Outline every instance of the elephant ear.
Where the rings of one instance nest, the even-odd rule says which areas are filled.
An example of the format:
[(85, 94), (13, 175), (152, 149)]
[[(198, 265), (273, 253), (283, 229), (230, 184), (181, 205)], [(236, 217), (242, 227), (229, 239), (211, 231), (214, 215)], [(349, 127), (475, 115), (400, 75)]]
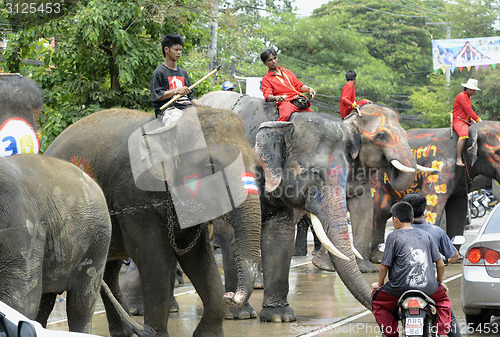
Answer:
[(475, 130), (471, 132), (471, 138), (470, 138), (472, 142), (471, 146), (467, 149), (467, 153), (470, 155), (471, 159), (471, 166), (473, 166), (477, 159), (478, 145), (478, 134), (476, 130)]
[(263, 167), (265, 175), (265, 188), (266, 192), (273, 192), (280, 184), (282, 179), (285, 160), (286, 148), (286, 139), (294, 132), (294, 126), (292, 122), (282, 122), (275, 121), (271, 122), (265, 122), (260, 125), (256, 138), (256, 141), (254, 149), (258, 157), (259, 164)]
[(359, 154), (361, 147), (361, 141), (360, 132), (357, 126), (353, 123), (352, 124), (348, 124), (347, 143), (347, 152), (351, 157), (353, 160), (357, 158)]

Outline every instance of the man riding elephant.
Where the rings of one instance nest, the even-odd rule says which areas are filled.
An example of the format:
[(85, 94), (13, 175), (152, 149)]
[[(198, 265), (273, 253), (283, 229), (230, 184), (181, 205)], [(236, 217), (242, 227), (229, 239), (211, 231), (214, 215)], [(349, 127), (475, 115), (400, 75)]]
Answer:
[[(45, 154), (71, 161), (92, 174), (104, 192), (111, 215), (113, 232), (104, 279), (121, 303), (118, 276), (125, 258), (132, 257), (140, 272), (144, 307), (144, 323), (156, 330), (156, 336), (168, 336), (167, 330), (170, 307), (170, 290), (178, 262), (191, 281), (203, 302), (204, 310), (194, 335), (223, 336), (222, 324), (228, 305), (237, 306), (246, 303), (253, 290), (256, 270), (259, 262), (260, 230), (260, 204), (256, 192), (248, 182), (253, 180), (255, 156), (245, 137), (241, 121), (231, 113), (205, 108), (192, 107), (184, 110), (180, 120), (166, 126), (151, 114), (134, 110), (116, 109), (97, 112), (75, 123), (60, 134), (47, 150)], [(234, 227), (236, 256), (235, 261), (238, 271), (238, 287), (230, 293), (225, 293), (208, 237), (207, 221), (223, 214)], [(125, 329), (117, 313), (107, 300), (103, 298), (112, 336), (128, 336), (130, 332)]]
[[(470, 184), (476, 176), (482, 175), (492, 179), (500, 180), (500, 140), (500, 122), (484, 121), (469, 126), (469, 134), (465, 144), (464, 168), (456, 166), (456, 144), (458, 140), (457, 133), (450, 138), (450, 128), (430, 129), (414, 129), (408, 131), (408, 141), (414, 152), (418, 164), (431, 167), (435, 170), (437, 174), (418, 174), (417, 178), (407, 192), (419, 192), (427, 197), (427, 216), (426, 221), (432, 224), (441, 225), (444, 214), (446, 213), (446, 231), (450, 239), (457, 235), (462, 235), (466, 224), (468, 203), (467, 195)], [(371, 260), (375, 262), (380, 261), (380, 253), (377, 248), (384, 240), (385, 225), (389, 215), (390, 206), (403, 197), (404, 193), (395, 192), (384, 175), (381, 171), (372, 181), (374, 193), (374, 214), (372, 248)]]
[[(351, 212), (360, 216), (353, 218), (353, 223), (372, 222), (369, 210), (373, 207), (371, 201), (369, 171), (370, 167), (381, 168), (387, 172), (398, 189), (406, 189), (415, 176), (415, 157), (406, 142), (406, 134), (397, 121), (397, 116), (393, 110), (375, 105), (367, 105), (362, 108), (362, 117), (354, 116), (345, 122), (328, 114), (305, 112), (291, 114), (290, 122), (278, 122), (273, 103), (269, 104), (260, 99), (229, 92), (212, 92), (198, 99), (200, 104), (233, 111), (244, 119), (247, 138), (260, 156), (260, 171), (263, 175), (258, 180), (262, 209), (262, 255), (264, 279), (264, 299), (260, 317), (262, 321), (285, 322), (296, 319), (293, 309), (289, 307), (287, 300), (288, 288), (288, 270), (293, 252), (295, 224), (305, 211), (315, 214), (320, 221), (314, 220), (316, 234), (323, 240), (327, 237), (342, 253), (335, 256), (330, 248), (328, 255), (346, 286), (361, 303), (368, 306), (367, 297), (370, 291), (362, 277), (351, 247), (346, 219), (347, 206)], [(226, 272), (226, 290), (234, 287), (236, 279)], [(254, 311), (249, 305), (248, 311)]]

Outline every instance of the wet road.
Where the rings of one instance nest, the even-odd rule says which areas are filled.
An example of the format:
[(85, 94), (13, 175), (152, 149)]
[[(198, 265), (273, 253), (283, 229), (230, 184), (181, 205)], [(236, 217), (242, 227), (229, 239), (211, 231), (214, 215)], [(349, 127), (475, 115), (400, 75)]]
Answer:
[[(296, 312), (298, 321), (290, 323), (262, 323), (258, 319), (246, 320), (225, 320), (224, 325), (224, 332), (226, 337), (255, 336), (337, 336), (341, 337), (356, 336), (372, 337), (381, 335), (373, 315), (356, 301), (335, 273), (321, 271), (314, 267), (311, 262), (312, 238), (309, 239), (309, 255), (302, 257), (294, 257), (291, 265), (290, 276), (290, 293), (288, 299), (291, 306)], [(186, 283), (182, 286), (175, 289), (176, 298), (180, 306), (180, 312), (170, 315), (169, 322), (169, 334), (173, 337), (184, 337), (191, 336), (202, 314), (202, 304), (188, 280), (184, 277)], [(487, 334), (468, 331), (464, 315), (462, 311), (460, 295), (461, 279), (461, 263), (447, 266), (445, 274), (445, 282), (450, 290), (450, 297), (454, 311), (464, 336), (499, 336), (500, 332)], [(56, 303), (56, 310), (51, 316), (48, 329), (68, 330), (64, 317), (64, 309), (65, 301)], [(110, 336), (103, 308), (99, 303), (94, 320), (92, 333), (101, 336)], [(262, 301), (263, 290), (255, 289), (249, 301), (254, 308), (259, 313)], [(469, 243), (486, 217), (474, 220), (471, 228), (465, 232)], [(364, 274), (365, 280), (370, 284), (377, 280), (377, 274)], [(495, 318), (491, 321), (500, 331), (500, 318)], [(217, 259), (220, 263), (220, 253), (216, 250)], [(142, 317), (135, 317), (138, 321), (142, 321)], [(461, 252), (466, 251), (463, 246)]]

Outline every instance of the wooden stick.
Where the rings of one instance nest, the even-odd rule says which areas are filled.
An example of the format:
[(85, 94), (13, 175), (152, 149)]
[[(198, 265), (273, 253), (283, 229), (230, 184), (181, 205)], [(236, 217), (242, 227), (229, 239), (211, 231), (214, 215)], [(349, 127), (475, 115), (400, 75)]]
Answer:
[[(215, 69), (213, 70), (209, 73), (203, 77), (195, 83), (188, 88), (191, 90), (209, 77), (216, 73), (219, 69), (220, 71), (221, 66), (220, 65)], [(163, 110), (182, 96), (182, 95), (179, 94), (175, 95), (175, 96), (162, 106), (161, 105), (160, 110)]]

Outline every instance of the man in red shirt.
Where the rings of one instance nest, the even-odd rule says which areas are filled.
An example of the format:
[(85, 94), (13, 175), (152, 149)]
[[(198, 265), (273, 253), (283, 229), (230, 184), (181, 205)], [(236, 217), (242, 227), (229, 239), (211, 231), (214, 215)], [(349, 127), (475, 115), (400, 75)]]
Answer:
[(299, 81), (295, 75), (289, 70), (278, 66), (277, 51), (270, 47), (261, 54), (261, 59), (268, 68), (269, 70), (262, 80), (261, 88), (266, 102), (276, 102), (279, 112), (279, 117), (278, 121), (288, 121), (291, 114), (297, 111), (313, 111), (309, 108), (310, 104), (308, 102), (308, 107), (304, 109), (299, 108), (291, 102), (293, 100), (303, 93), (309, 92), (310, 98), (314, 97), (316, 93), (315, 90)]
[(356, 82), (356, 75), (355, 71), (351, 70), (346, 73), (346, 78), (347, 82), (343, 88), (341, 93), (340, 110), (341, 118), (343, 119), (351, 113), (354, 108), (358, 108), (365, 104), (370, 104), (373, 102), (369, 100), (362, 100), (358, 102), (355, 101), (355, 90), (354, 86)]
[(466, 84), (461, 84), (464, 88), (462, 92), (458, 94), (455, 100), (452, 113), (453, 117), (452, 122), (453, 128), (457, 133), (459, 138), (457, 142), (457, 157), (456, 162), (457, 166), (465, 166), (462, 157), (463, 152), (469, 131), (469, 126), (470, 124), (482, 121), (472, 109), (471, 98), (477, 91), (482, 90), (477, 87), (478, 81), (475, 79), (469, 79)]

